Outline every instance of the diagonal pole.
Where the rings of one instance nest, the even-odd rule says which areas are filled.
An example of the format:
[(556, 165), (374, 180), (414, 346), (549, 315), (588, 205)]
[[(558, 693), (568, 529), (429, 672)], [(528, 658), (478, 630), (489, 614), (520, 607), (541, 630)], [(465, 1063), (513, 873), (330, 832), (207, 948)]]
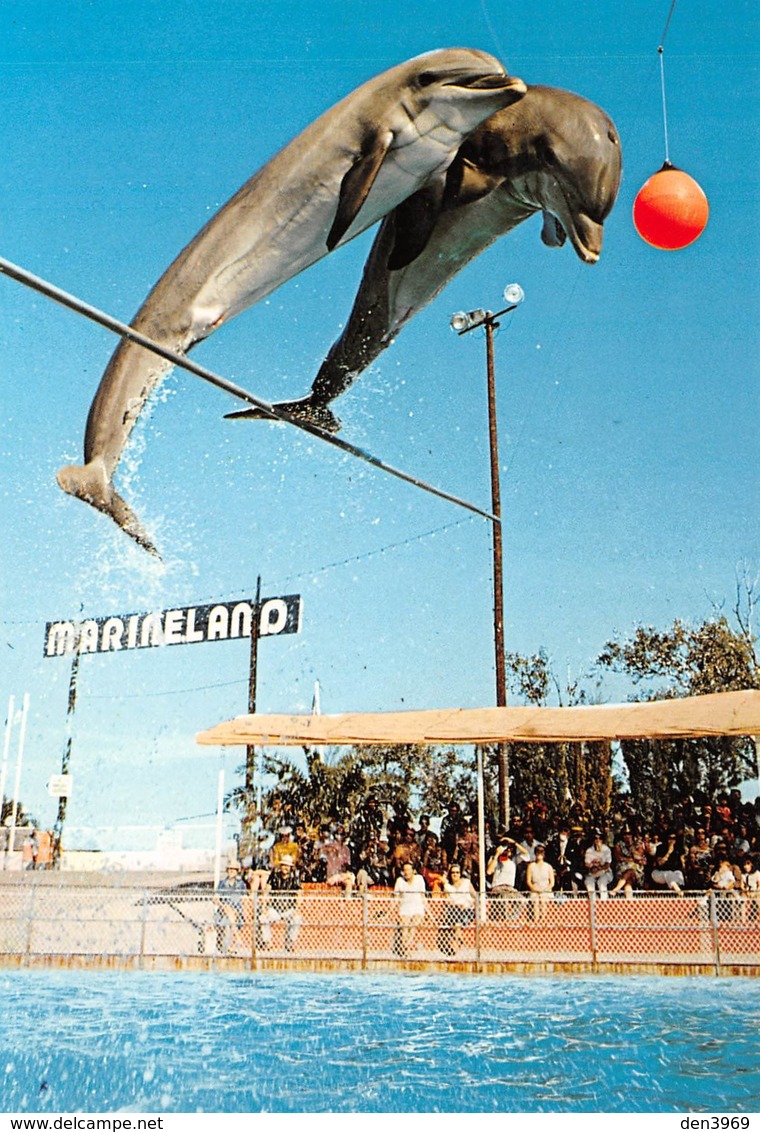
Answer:
[(492, 514), (415, 476), (398, 469), (366, 451), (304, 420), (291, 416), (232, 382), (186, 357), (163, 346), (124, 323), (7, 260), (0, 258), (0, 272), (122, 337), (138, 344), (201, 379), (257, 408), (271, 419), (290, 424), (331, 445), (401, 480), (496, 523), (498, 519)]

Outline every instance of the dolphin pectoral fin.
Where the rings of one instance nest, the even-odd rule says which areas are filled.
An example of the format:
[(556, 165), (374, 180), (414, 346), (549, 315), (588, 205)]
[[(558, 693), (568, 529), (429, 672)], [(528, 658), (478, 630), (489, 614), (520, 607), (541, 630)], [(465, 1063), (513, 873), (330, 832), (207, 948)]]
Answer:
[(562, 247), (566, 241), (566, 234), (559, 220), (550, 212), (543, 210), (543, 222), (541, 234), (542, 242), (549, 247)]
[(331, 252), (344, 236), (355, 219), (368, 195), (393, 140), (393, 134), (389, 131), (372, 135), (371, 145), (351, 167), (344, 176), (341, 183), (337, 212), (326, 241), (327, 247)]
[(396, 208), (393, 214), (394, 234), (394, 243), (387, 262), (388, 271), (398, 271), (410, 265), (422, 252), (428, 243), (439, 217), (441, 202), (443, 195), (443, 181), (438, 181), (426, 186), (414, 194)]
[(89, 463), (81, 466), (74, 465), (61, 468), (57, 475), (57, 482), (64, 491), (82, 500), (108, 516), (141, 547), (160, 560), (161, 556), (133, 510), (115, 490), (106, 475), (102, 463), (96, 459)]
[[(330, 433), (336, 433), (340, 431), (342, 423), (326, 405), (317, 403), (308, 396), (294, 401), (275, 403), (273, 408), (294, 418), (314, 425)], [(235, 411), (225, 415), (224, 419), (272, 420), (267, 414), (261, 410), (254, 407)]]

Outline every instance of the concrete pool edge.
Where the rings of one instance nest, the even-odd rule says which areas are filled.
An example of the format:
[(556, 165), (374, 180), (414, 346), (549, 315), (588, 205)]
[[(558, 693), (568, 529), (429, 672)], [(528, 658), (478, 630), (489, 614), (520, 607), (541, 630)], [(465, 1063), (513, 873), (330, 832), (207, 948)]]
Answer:
[(721, 964), (719, 971), (712, 963), (628, 963), (616, 961), (539, 961), (535, 962), (477, 961), (394, 960), (258, 958), (210, 956), (182, 956), (46, 955), (6, 955), (0, 956), (0, 970), (83, 970), (235, 973), (320, 973), (401, 974), (567, 976), (578, 975), (716, 977), (760, 977), (760, 964)]

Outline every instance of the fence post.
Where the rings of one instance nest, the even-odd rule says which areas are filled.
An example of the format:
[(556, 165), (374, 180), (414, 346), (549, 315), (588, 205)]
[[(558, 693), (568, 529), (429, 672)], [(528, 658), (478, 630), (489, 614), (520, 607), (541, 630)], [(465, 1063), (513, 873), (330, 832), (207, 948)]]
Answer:
[(485, 895), (479, 896), (475, 899), (475, 939), (476, 961), (479, 968), (481, 962), (481, 926), (486, 914), (486, 906)]
[(148, 890), (144, 888), (143, 894), (140, 932), (139, 955), (139, 967), (142, 968), (144, 964), (148, 904)]
[(715, 972), (716, 976), (721, 974), (721, 968), (720, 945), (717, 894), (712, 889), (709, 893), (709, 907), (710, 921), (712, 926), (714, 957)]
[(366, 887), (362, 894), (362, 969), (366, 969), (368, 948), (368, 893)]
[(257, 946), (259, 930), (259, 918), (260, 914), (259, 901), (260, 889), (256, 888), (253, 893), (253, 904), (251, 929), (252, 933), (251, 940), (252, 956), (252, 966), (255, 968), (257, 961)]
[(596, 908), (595, 910), (596, 898), (596, 891), (588, 891), (589, 913), (590, 942), (591, 950), (591, 958), (593, 967), (596, 968), (598, 960), (597, 941)]

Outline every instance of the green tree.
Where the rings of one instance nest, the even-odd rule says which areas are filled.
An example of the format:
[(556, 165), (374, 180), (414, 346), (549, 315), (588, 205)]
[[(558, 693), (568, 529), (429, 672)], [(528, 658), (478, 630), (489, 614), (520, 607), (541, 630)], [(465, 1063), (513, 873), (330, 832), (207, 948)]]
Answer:
[[(510, 762), (511, 782), (510, 795), (513, 806), (521, 810), (534, 792), (556, 814), (565, 815), (573, 804), (601, 817), (608, 812), (612, 787), (612, 745), (604, 742), (568, 743), (513, 744)], [(591, 693), (582, 687), (578, 680), (570, 680), (563, 686), (553, 669), (544, 649), (530, 656), (509, 652), (506, 657), (510, 691), (525, 703), (547, 707), (551, 696), (561, 706), (572, 706), (590, 702)], [(598, 695), (598, 686), (592, 694)]]
[[(760, 688), (760, 668), (752, 626), (754, 587), (745, 581), (743, 590), (738, 586), (733, 625), (721, 611), (694, 627), (678, 619), (666, 630), (638, 626), (629, 639), (608, 641), (598, 659), (600, 668), (626, 675), (644, 694), (635, 698), (650, 700), (735, 690)], [(628, 773), (633, 804), (644, 814), (667, 809), (677, 797), (701, 795), (711, 797), (737, 784), (754, 771), (754, 748), (750, 738), (708, 737), (694, 739), (623, 741), (621, 749)]]
[[(434, 814), (442, 812), (453, 797), (465, 808), (474, 807), (475, 789), (473, 759), (469, 752), (456, 747), (389, 744), (362, 747), (304, 749), (304, 764), (288, 755), (266, 752), (264, 760), (264, 772), (277, 780), (264, 796), (265, 808), (271, 803), (272, 796), (276, 794), (314, 825), (334, 819), (350, 824), (369, 793), (373, 793), (385, 809), (398, 800), (412, 809), (427, 810)], [(256, 817), (253, 793), (240, 786), (227, 796), (228, 808), (239, 809), (245, 826)]]

